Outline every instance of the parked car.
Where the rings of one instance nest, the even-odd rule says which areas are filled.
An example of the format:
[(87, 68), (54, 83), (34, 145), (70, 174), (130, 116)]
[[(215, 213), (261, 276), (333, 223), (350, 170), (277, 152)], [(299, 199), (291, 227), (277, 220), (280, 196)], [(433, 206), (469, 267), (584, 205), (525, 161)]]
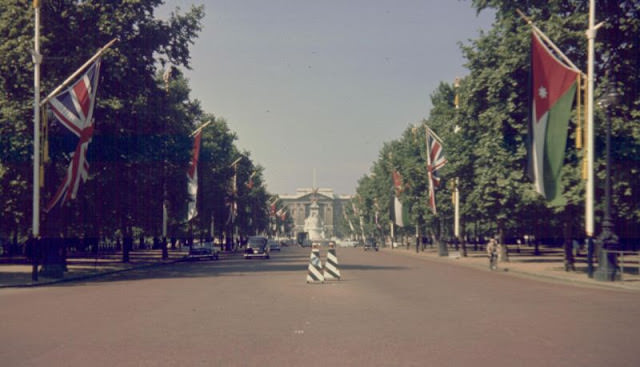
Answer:
[(358, 243), (357, 241), (347, 240), (340, 240), (342, 241), (338, 241), (337, 243), (339, 247), (355, 247), (359, 244)]
[(249, 237), (246, 248), (244, 254), (245, 259), (249, 259), (255, 257), (261, 257), (266, 259), (270, 259), (270, 248), (268, 239), (266, 237), (258, 236)]
[(219, 260), (219, 249), (214, 246), (213, 242), (205, 242), (198, 244), (194, 244), (190, 247), (189, 251), (188, 258), (192, 260), (198, 260), (203, 258), (207, 258), (211, 260)]
[(277, 240), (268, 240), (268, 243), (270, 251), (280, 251), (281, 249), (281, 243)]
[(363, 247), (365, 251), (369, 250), (373, 250), (378, 251), (378, 247), (376, 242), (375, 239), (371, 238), (367, 238), (364, 242), (364, 243)]

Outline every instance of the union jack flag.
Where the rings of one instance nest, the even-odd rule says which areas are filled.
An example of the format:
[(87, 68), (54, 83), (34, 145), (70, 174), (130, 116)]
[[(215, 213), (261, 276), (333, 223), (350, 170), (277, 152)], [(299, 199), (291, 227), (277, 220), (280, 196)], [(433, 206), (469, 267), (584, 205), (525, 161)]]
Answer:
[(79, 138), (74, 152), (70, 154), (71, 160), (64, 180), (54, 196), (45, 209), (47, 213), (58, 204), (63, 204), (70, 200), (75, 199), (79, 188), (80, 180), (86, 182), (89, 166), (86, 157), (88, 145), (91, 140), (94, 129), (93, 124), (93, 113), (98, 82), (100, 59), (88, 68), (84, 75), (66, 90), (49, 101), (52, 111), (58, 121)]
[(427, 167), (429, 183), (429, 192), (430, 206), (434, 214), (437, 214), (435, 199), (435, 186), (439, 186), (440, 182), (440, 178), (438, 175), (438, 170), (445, 165), (447, 161), (444, 156), (441, 142), (437, 139), (431, 130), (427, 128), (426, 136), (427, 158)]

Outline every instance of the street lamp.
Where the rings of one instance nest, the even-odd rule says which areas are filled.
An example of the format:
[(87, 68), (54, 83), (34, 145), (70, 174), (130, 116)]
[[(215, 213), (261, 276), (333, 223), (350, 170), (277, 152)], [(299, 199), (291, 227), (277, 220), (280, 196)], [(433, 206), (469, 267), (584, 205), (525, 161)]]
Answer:
[(598, 238), (601, 248), (599, 255), (599, 263), (598, 268), (595, 274), (595, 279), (602, 281), (612, 281), (620, 279), (620, 275), (617, 270), (617, 261), (615, 253), (609, 253), (608, 251), (617, 249), (618, 245), (618, 238), (614, 231), (614, 227), (611, 215), (611, 110), (616, 106), (619, 101), (619, 94), (617, 90), (616, 82), (612, 72), (609, 72), (610, 78), (605, 94), (599, 103), (606, 111), (607, 124), (606, 135), (606, 169), (605, 192), (605, 211), (603, 220), (602, 231)]

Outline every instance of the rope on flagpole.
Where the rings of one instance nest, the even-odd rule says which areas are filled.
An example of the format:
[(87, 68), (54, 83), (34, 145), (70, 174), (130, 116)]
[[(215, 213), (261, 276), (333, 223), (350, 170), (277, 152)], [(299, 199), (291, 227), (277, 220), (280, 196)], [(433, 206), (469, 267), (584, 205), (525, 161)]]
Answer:
[(425, 124), (425, 127), (428, 133), (432, 135), (440, 144), (444, 146), (443, 141), (436, 133)]
[(582, 107), (582, 75), (577, 75), (576, 79), (577, 81), (577, 85), (576, 108), (576, 124), (575, 145), (576, 149), (582, 149), (582, 124), (581, 117), (582, 111), (581, 113)]
[[(534, 24), (532, 20), (525, 15), (520, 9), (516, 9), (516, 11), (526, 23), (530, 25), (536, 34), (540, 36), (562, 59), (567, 66), (579, 73), (583, 75), (587, 75), (579, 69), (558, 47), (554, 44), (548, 36)], [(603, 22), (596, 26), (596, 29), (602, 26), (605, 23)]]
[(45, 98), (40, 102), (40, 106), (45, 105), (49, 100), (55, 96), (70, 83), (98, 58), (108, 49), (116, 42), (120, 39), (116, 37), (109, 42), (99, 50), (88, 60), (61, 84), (56, 88)]

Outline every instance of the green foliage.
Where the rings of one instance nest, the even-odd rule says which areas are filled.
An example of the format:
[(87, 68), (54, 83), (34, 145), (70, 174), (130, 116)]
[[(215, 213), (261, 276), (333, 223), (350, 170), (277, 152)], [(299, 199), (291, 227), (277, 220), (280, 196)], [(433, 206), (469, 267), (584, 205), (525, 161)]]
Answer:
[(33, 29), (30, 3), (16, 0), (0, 0), (0, 34), (3, 40), (0, 44), (0, 235), (8, 235), (30, 224), (31, 202), (31, 189), (29, 182), (32, 176), (31, 155), (31, 145), (33, 134), (31, 104), (25, 102), (33, 99), (33, 72), (30, 53)]
[[(236, 139), (226, 122), (202, 111), (199, 101), (191, 99), (189, 84), (180, 69), (190, 67), (190, 47), (200, 31), (205, 9), (201, 6), (191, 7), (187, 12), (174, 11), (166, 21), (155, 18), (154, 12), (162, 0), (118, 1), (83, 1), (61, 0), (41, 3), (42, 95), (50, 92), (112, 38), (120, 39), (103, 56), (94, 115), (95, 129), (88, 153), (90, 165), (88, 181), (80, 187), (77, 199), (42, 216), (42, 235), (88, 236), (109, 236), (116, 232), (126, 235), (138, 233), (155, 236), (161, 235), (163, 202), (167, 201), (170, 221), (170, 236), (190, 234), (185, 221), (187, 204), (186, 173), (191, 157), (193, 139), (190, 135), (199, 124), (209, 119), (215, 122), (203, 131), (199, 164), (198, 215), (192, 223), (195, 234), (208, 233), (211, 218), (215, 218), (215, 228), (219, 231), (227, 225), (232, 169), (229, 164), (240, 154), (234, 144)], [(24, 237), (30, 224), (33, 127), (33, 65), (29, 52), (33, 48), (34, 12), (31, 2), (0, 0), (0, 33), (4, 37), (0, 49), (0, 200), (0, 235), (5, 236), (15, 232)], [(268, 195), (263, 184), (262, 169), (251, 162), (248, 152), (244, 152), (245, 160), (239, 164), (238, 181), (244, 183), (251, 172), (256, 171), (253, 188), (249, 190), (242, 184), (236, 198), (243, 208), (252, 206), (252, 216), (240, 214), (238, 221), (243, 231), (266, 229), (266, 203)], [(51, 164), (47, 165), (41, 207), (51, 198), (64, 176), (68, 160), (64, 128), (50, 118)], [(166, 70), (170, 78), (163, 78)]]
[[(510, 236), (531, 233), (539, 238), (556, 237), (563, 233), (584, 234), (584, 183), (581, 178), (582, 150), (577, 150), (573, 144), (576, 132), (574, 123), (570, 127), (570, 135), (562, 178), (564, 186), (562, 200), (547, 203), (533, 190), (533, 186), (525, 176), (526, 158), (525, 140), (527, 132), (530, 28), (515, 12), (519, 8), (534, 21), (580, 69), (586, 70), (586, 40), (583, 34), (587, 25), (588, 4), (583, 1), (530, 1), (474, 0), (470, 3), (478, 12), (490, 9), (496, 12), (493, 27), (468, 44), (461, 46), (469, 73), (457, 86), (442, 82), (431, 96), (432, 108), (429, 118), (423, 122), (442, 138), (447, 164), (440, 172), (444, 183), (435, 191), (439, 215), (434, 217), (428, 209), (428, 188), (424, 143), (414, 137), (424, 135), (424, 126), (407, 129), (400, 139), (385, 144), (372, 168), (372, 175), (361, 179), (357, 191), (363, 204), (362, 213), (370, 211), (370, 197), (387, 204), (392, 170), (397, 169), (408, 184), (404, 194), (411, 199), (413, 220), (425, 223), (429, 232), (446, 236), (452, 233), (453, 209), (450, 198), (454, 180), (458, 177), (462, 220), (468, 235), (495, 235)], [(622, 102), (612, 110), (613, 121), (614, 203), (618, 232), (624, 237), (640, 237), (639, 170), (640, 125), (639, 60), (640, 44), (636, 33), (640, 30), (640, 3), (636, 1), (597, 2), (596, 16), (607, 24), (599, 31), (596, 42), (596, 102), (603, 92), (608, 79), (618, 80), (617, 86)], [(596, 152), (597, 198), (603, 198), (604, 172), (604, 113), (596, 106)], [(459, 109), (454, 104), (456, 92), (459, 97)]]

